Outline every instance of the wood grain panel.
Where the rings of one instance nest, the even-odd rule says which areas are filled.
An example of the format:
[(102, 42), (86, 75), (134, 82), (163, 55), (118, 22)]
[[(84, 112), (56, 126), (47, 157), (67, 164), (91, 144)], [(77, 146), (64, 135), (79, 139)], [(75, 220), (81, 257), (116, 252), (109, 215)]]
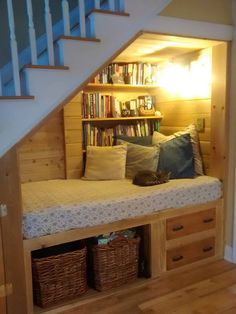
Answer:
[(167, 268), (168, 270), (188, 264), (214, 255), (215, 253), (215, 239), (216, 238), (213, 237), (206, 239), (180, 247), (167, 251)]
[(182, 114), (176, 113), (166, 115), (168, 114), (163, 113), (164, 110), (161, 111), (164, 116), (161, 122), (161, 126), (165, 126), (185, 127), (193, 123), (197, 123), (196, 122), (198, 118), (203, 118), (205, 121), (205, 125), (208, 129), (210, 126), (210, 120), (211, 122), (209, 115), (202, 114), (198, 112), (197, 112), (194, 114)]
[(41, 157), (37, 159), (32, 159), (34, 160), (29, 159), (21, 160), (21, 180), (22, 182), (33, 181), (38, 181), (54, 179), (64, 179), (64, 157), (52, 157), (48, 156), (49, 152), (46, 152), (47, 156), (45, 159)]
[(227, 64), (228, 48), (225, 43), (213, 47), (212, 52), (212, 59), (213, 75), (214, 79), (212, 83), (212, 129), (214, 130), (211, 134), (211, 175), (219, 178), (224, 180), (225, 174), (225, 165), (227, 146), (227, 140), (226, 136), (227, 132), (226, 117), (227, 109), (226, 111), (227, 99)]
[(203, 231), (214, 228), (216, 223), (215, 213), (215, 209), (212, 208), (207, 210), (192, 214), (184, 215), (180, 217), (175, 217), (168, 219), (167, 218), (166, 229), (167, 239), (174, 239), (180, 237), (181, 237), (194, 233)]
[(0, 221), (2, 232), (3, 247), (4, 255), (3, 253), (5, 268), (5, 277), (6, 283), (12, 284), (14, 292), (7, 297), (7, 314), (23, 314), (27, 313), (26, 306), (26, 289), (25, 282), (24, 259), (23, 248), (22, 225), (21, 191), (20, 188), (19, 173), (16, 149), (11, 149), (5, 156), (0, 159), (0, 198), (2, 203), (7, 205), (7, 215), (1, 218)]
[(81, 106), (82, 96), (80, 92), (73, 100), (73, 101), (67, 104), (64, 108), (64, 127), (65, 145), (66, 167), (66, 178), (69, 179), (78, 178), (82, 176), (83, 172), (83, 162), (82, 139), (82, 127)]
[(62, 111), (56, 114), (44, 125), (34, 134), (23, 143), (19, 150), (19, 158), (20, 172), (21, 182), (36, 181), (54, 179), (61, 179), (65, 178), (65, 172), (64, 143), (63, 126)]
[(3, 252), (2, 237), (1, 222), (0, 225), (0, 313), (5, 314), (6, 314), (6, 297), (3, 295), (1, 295), (1, 287), (4, 287), (5, 285), (5, 272), (3, 256)]

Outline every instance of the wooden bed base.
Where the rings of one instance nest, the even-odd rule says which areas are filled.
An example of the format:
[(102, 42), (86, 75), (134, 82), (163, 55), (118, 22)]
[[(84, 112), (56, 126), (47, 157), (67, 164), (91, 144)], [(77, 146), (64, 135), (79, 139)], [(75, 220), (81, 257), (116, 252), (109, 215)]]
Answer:
[[(168, 273), (203, 264), (223, 257), (224, 238), (223, 233), (224, 216), (223, 211), (223, 201), (220, 199), (216, 201), (189, 207), (168, 209), (148, 215), (123, 220), (103, 225), (86, 228), (82, 228), (46, 236), (24, 240), (24, 253), (27, 293), (27, 314), (34, 314), (33, 300), (31, 252), (35, 250), (73, 241), (77, 240), (84, 239), (108, 232), (116, 231), (133, 227), (144, 226), (145, 255), (149, 261), (148, 270), (152, 278)], [(51, 311), (47, 310), (41, 310), (45, 313)], [(57, 307), (57, 314), (59, 309)]]

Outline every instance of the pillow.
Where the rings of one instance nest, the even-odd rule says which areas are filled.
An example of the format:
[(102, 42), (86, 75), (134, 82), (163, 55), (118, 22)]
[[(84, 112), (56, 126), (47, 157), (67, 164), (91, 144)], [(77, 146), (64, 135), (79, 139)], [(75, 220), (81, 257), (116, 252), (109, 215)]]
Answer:
[(194, 159), (194, 170), (196, 175), (204, 175), (202, 160), (200, 153), (199, 143), (198, 134), (197, 132), (194, 124), (191, 124), (186, 128), (182, 131), (177, 132), (172, 135), (168, 136), (166, 136), (163, 134), (156, 131), (154, 131), (152, 139), (152, 144), (154, 145), (167, 141), (184, 134), (190, 134), (193, 151)]
[(170, 172), (170, 179), (187, 178), (192, 178), (194, 175), (193, 149), (192, 147), (190, 134), (185, 134), (167, 141), (160, 143), (160, 153), (159, 157), (158, 170), (162, 172)]
[(152, 136), (133, 136), (121, 135), (117, 135), (115, 136), (114, 137), (115, 143), (117, 143), (117, 140), (123, 140), (127, 142), (144, 146), (151, 146), (152, 144)]
[(85, 174), (83, 179), (90, 180), (116, 180), (125, 178), (125, 170), (127, 150), (127, 145), (118, 145), (116, 146), (99, 147), (97, 146), (87, 146), (86, 161)]
[(157, 169), (158, 160), (159, 154), (159, 147), (157, 146), (150, 146), (152, 147), (146, 146), (138, 145), (130, 143), (120, 140), (118, 140), (118, 144), (124, 143), (128, 144), (127, 145), (127, 149), (126, 170), (126, 177), (132, 179), (134, 178), (135, 174), (139, 171), (145, 170), (156, 171)]

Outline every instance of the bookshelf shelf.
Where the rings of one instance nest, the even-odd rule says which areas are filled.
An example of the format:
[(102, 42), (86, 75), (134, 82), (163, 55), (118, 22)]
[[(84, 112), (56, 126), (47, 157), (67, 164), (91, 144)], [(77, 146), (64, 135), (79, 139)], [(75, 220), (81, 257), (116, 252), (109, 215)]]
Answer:
[(82, 122), (88, 122), (111, 121), (117, 121), (134, 120), (138, 120), (151, 119), (160, 120), (164, 117), (162, 116), (135, 116), (133, 117), (127, 117), (111, 118), (84, 118), (83, 117)]
[(141, 85), (121, 84), (117, 84), (93, 83), (89, 83), (84, 89), (85, 92), (92, 90), (90, 91), (100, 90), (98, 91), (107, 90), (113, 90), (117, 91), (122, 90), (154, 90), (160, 88), (156, 85)]
[[(113, 145), (115, 135), (138, 136), (147, 136), (152, 135), (155, 130), (159, 131), (160, 123), (163, 117), (158, 115), (153, 115), (156, 109), (156, 99), (159, 91), (159, 87), (156, 82), (157, 64), (131, 63), (115, 63), (110, 64), (99, 73), (82, 91), (82, 119), (83, 147), (85, 149), (87, 145), (102, 146), (108, 146)], [(152, 109), (152, 116), (137, 116), (137, 113)]]

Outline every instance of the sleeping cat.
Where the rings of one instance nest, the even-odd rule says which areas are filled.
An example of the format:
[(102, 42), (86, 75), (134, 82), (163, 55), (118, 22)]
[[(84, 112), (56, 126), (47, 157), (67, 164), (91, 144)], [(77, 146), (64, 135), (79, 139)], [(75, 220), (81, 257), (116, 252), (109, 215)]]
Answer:
[(134, 177), (133, 180), (133, 184), (140, 186), (149, 186), (156, 185), (168, 182), (170, 177), (170, 173), (166, 173), (158, 171), (157, 172), (146, 170), (142, 170), (144, 171), (138, 171)]

